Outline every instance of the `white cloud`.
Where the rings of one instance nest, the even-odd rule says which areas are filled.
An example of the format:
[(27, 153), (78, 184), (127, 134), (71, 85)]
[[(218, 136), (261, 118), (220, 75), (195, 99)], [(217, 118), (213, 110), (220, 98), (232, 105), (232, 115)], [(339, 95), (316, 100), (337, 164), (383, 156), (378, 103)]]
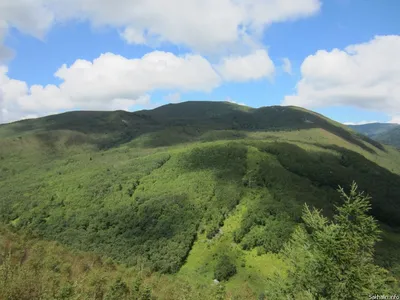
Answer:
[[(5, 39), (11, 28), (40, 39), (44, 37), (47, 31), (56, 23), (72, 20), (87, 20), (94, 26), (112, 26), (129, 43), (137, 44), (158, 45), (163, 42), (167, 42), (188, 47), (196, 52), (212, 53), (224, 50), (232, 53), (231, 49), (242, 50), (250, 55), (227, 57), (221, 64), (213, 66), (200, 55), (190, 55), (179, 57), (163, 52), (152, 52), (139, 60), (129, 59), (108, 53), (91, 62), (79, 59), (69, 67), (63, 66), (54, 74), (62, 80), (61, 85), (34, 85), (29, 87), (25, 82), (7, 77), (7, 69), (0, 66), (0, 122), (18, 119), (28, 114), (36, 114), (41, 115), (63, 109), (83, 108), (92, 109), (112, 109), (121, 107), (125, 108), (149, 99), (148, 93), (155, 89), (190, 90), (209, 91), (219, 85), (223, 78), (213, 70), (219, 68), (224, 80), (243, 81), (273, 76), (274, 66), (266, 51), (259, 50), (261, 33), (270, 23), (292, 20), (309, 16), (318, 12), (321, 4), (319, 0), (184, 0), (170, 0), (166, 6), (164, 0), (117, 0), (113, 1), (99, 0), (0, 0), (0, 64), (13, 56), (12, 50), (4, 46)], [(239, 71), (236, 62), (243, 69)]]
[(392, 116), (390, 120), (386, 122), (378, 121), (369, 121), (351, 122), (346, 122), (342, 124), (346, 125), (362, 125), (376, 123), (383, 123), (396, 124), (400, 124), (400, 116)]
[[(106, 53), (91, 61), (77, 59), (70, 67), (64, 64), (53, 74), (62, 81), (59, 85), (50, 84), (45, 86), (41, 85), (28, 86), (25, 82), (7, 77), (7, 67), (0, 65), (0, 109), (5, 108), (1, 122), (7, 122), (21, 118), (26, 115), (44, 115), (55, 111), (76, 109), (107, 110), (127, 109), (138, 104), (148, 104), (150, 100), (150, 93), (155, 90), (175, 90), (164, 98), (168, 101), (173, 103), (180, 102), (180, 92), (191, 91), (209, 92), (219, 86), (224, 81), (242, 81), (256, 79), (272, 75), (274, 66), (266, 51), (260, 50), (246, 56), (233, 56), (223, 59), (218, 65), (213, 65), (203, 57), (199, 55), (190, 54), (178, 56), (168, 52), (156, 51), (146, 54), (142, 58), (130, 59), (111, 53)], [(220, 75), (216, 70), (220, 71)]]
[(14, 53), (11, 49), (4, 45), (6, 37), (10, 28), (16, 28), (21, 32), (33, 36), (37, 38), (42, 39), (47, 31), (53, 23), (54, 18), (53, 14), (44, 4), (45, 0), (0, 0), (0, 63), (6, 62), (13, 57)]
[(246, 106), (246, 104), (242, 102), (237, 102), (233, 100), (229, 97), (224, 101), (231, 103), (239, 105)]
[(284, 72), (290, 75), (292, 74), (292, 66), (290, 60), (287, 58), (283, 58), (283, 63), (282, 68)]
[(207, 60), (198, 55), (175, 56), (171, 53), (154, 51), (138, 59), (130, 59), (110, 53), (103, 54), (92, 62), (84, 60), (76, 60), (71, 66), (63, 65), (54, 75), (61, 79), (62, 83), (58, 85), (33, 85), (29, 87), (25, 82), (9, 78), (6, 67), (0, 67), (0, 109), (2, 109), (2, 122), (8, 122), (32, 114), (41, 115), (60, 110), (83, 109), (106, 110), (127, 109), (137, 104), (147, 104), (150, 100), (149, 93), (157, 89), (167, 90), (194, 91), (209, 91), (221, 84), (221, 79)]
[(31, 35), (38, 38), (42, 38), (54, 21), (54, 16), (52, 11), (48, 8), (46, 0), (0, 0), (0, 23), (4, 23), (2, 25), (9, 28), (13, 27), (24, 33)]
[(0, 63), (3, 61), (5, 61), (11, 58), (13, 54), (11, 50), (3, 44), (6, 37), (8, 30), (8, 26), (6, 22), (0, 18)]
[[(175, 103), (180, 101), (180, 92), (191, 91), (209, 92), (219, 86), (224, 81), (242, 81), (256, 79), (272, 75), (274, 66), (266, 51), (260, 50), (246, 56), (237, 56), (225, 58), (218, 65), (213, 65), (201, 55), (187, 54), (180, 57), (168, 52), (156, 51), (147, 54), (140, 58), (130, 59), (111, 53), (106, 53), (91, 61), (79, 59), (69, 66), (64, 64), (53, 74), (62, 81), (59, 85), (50, 84), (45, 86), (41, 85), (33, 85), (29, 86), (23, 81), (9, 78), (7, 74), (8, 70), (6, 66), (0, 66), (0, 98), (1, 122), (8, 122), (19, 119), (27, 115), (44, 115), (62, 110), (84, 109), (97, 110), (113, 110), (122, 109), (127, 110), (131, 107), (138, 104), (149, 104), (151, 92), (156, 90), (175, 91), (166, 96), (167, 101)], [(221, 75), (215, 70), (220, 70)]]
[(63, 65), (54, 75), (65, 81), (59, 86), (62, 90), (67, 92), (71, 97), (83, 101), (87, 101), (94, 98), (100, 100), (109, 99), (117, 90), (122, 98), (130, 97), (132, 94), (141, 95), (146, 92), (156, 89), (174, 89), (204, 91), (209, 91), (216, 87), (220, 84), (220, 79), (208, 61), (204, 58), (198, 55), (175, 56), (174, 54), (167, 52), (155, 51), (145, 55), (139, 59), (128, 59), (124, 57), (110, 53), (103, 54), (92, 62), (84, 60), (77, 60), (74, 64), (69, 67)]
[(133, 27), (126, 27), (124, 31), (120, 34), (122, 38), (126, 40), (129, 44), (139, 44), (137, 45), (143, 44), (147, 44), (146, 39), (146, 38), (143, 32)]
[(387, 123), (391, 123), (400, 124), (400, 115), (394, 115), (396, 116), (392, 116), (391, 120)]
[(248, 55), (244, 56), (232, 56), (223, 58), (221, 63), (216, 67), (218, 71), (221, 75), (226, 81), (233, 81), (240, 82), (252, 80), (255, 80), (266, 77), (271, 77), (274, 73), (275, 69), (274, 64), (268, 55), (267, 51), (263, 50), (257, 50), (252, 53)]
[(73, 19), (88, 20), (93, 26), (110, 26), (122, 31), (121, 36), (130, 43), (143, 44), (148, 43), (148, 38), (180, 45), (184, 45), (197, 51), (206, 52), (218, 51), (244, 43), (254, 44), (259, 40), (260, 34), (269, 25), (274, 22), (281, 22), (310, 16), (318, 12), (321, 5), (320, 0), (188, 0), (171, 0), (166, 4), (164, 0), (116, 0), (112, 1), (104, 0), (0, 0), (0, 23), (6, 24), (6, 28), (14, 27), (23, 32), (40, 38), (55, 23)]
[(331, 51), (321, 50), (303, 60), (301, 68), (302, 79), (297, 83), (297, 94), (286, 97), (283, 102), (284, 105), (297, 105), (312, 108), (334, 106), (351, 106), (384, 112), (391, 116), (400, 115), (400, 61), (398, 57), (400, 50), (400, 36), (396, 35), (389, 36), (377, 36), (369, 42), (348, 46), (343, 50), (335, 49)]
[(35, 37), (41, 39), (53, 23), (54, 19), (53, 13), (46, 5), (47, 0), (0, 0), (0, 62), (5, 61), (12, 57), (13, 53), (11, 50), (4, 45), (5, 38), (10, 28), (16, 28), (21, 32)]
[(342, 124), (347, 125), (362, 125), (376, 123), (381, 123), (383, 122), (373, 121), (361, 121), (359, 122), (346, 122)]
[(179, 93), (170, 93), (172, 94), (168, 94), (165, 98), (166, 101), (170, 103), (177, 103), (181, 101), (181, 94)]

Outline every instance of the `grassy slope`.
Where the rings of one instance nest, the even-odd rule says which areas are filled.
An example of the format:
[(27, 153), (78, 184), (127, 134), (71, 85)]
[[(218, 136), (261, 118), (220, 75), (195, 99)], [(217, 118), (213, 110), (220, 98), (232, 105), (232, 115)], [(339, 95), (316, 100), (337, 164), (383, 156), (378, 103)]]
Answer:
[[(210, 284), (207, 289), (201, 289), (182, 278), (176, 280), (174, 276), (153, 273), (141, 266), (134, 268), (118, 264), (110, 259), (86, 252), (68, 249), (56, 242), (51, 242), (12, 233), (4, 227), (0, 227), (0, 299), (36, 300), (72, 299), (76, 300), (87, 299), (102, 299), (102, 298), (119, 300), (142, 299), (147, 289), (150, 289), (152, 297), (168, 300), (183, 299), (205, 299), (214, 300), (219, 288)], [(118, 294), (118, 278), (126, 287), (119, 290), (125, 292)]]
[(266, 279), (274, 270), (281, 269), (284, 263), (273, 253), (288, 236), (300, 216), (302, 204), (306, 202), (323, 209), (329, 215), (338, 199), (335, 190), (338, 184), (347, 185), (354, 179), (373, 196), (374, 213), (381, 221), (386, 231), (384, 240), (379, 247), (379, 262), (398, 273), (400, 259), (396, 249), (399, 245), (398, 224), (400, 188), (400, 153), (391, 147), (385, 147), (317, 114), (294, 107), (277, 107), (253, 109), (226, 103), (192, 102), (165, 106), (155, 110), (134, 113), (118, 112), (75, 112), (0, 126), (0, 186), (1, 198), (0, 220), (18, 230), (34, 232), (45, 239), (54, 239), (72, 248), (95, 252), (132, 265), (143, 265), (165, 272), (179, 272), (171, 278), (186, 279), (193, 288), (205, 290), (209, 287), (216, 261), (220, 253), (227, 253), (236, 263), (238, 272), (227, 284), (227, 290), (236, 295), (260, 293)]

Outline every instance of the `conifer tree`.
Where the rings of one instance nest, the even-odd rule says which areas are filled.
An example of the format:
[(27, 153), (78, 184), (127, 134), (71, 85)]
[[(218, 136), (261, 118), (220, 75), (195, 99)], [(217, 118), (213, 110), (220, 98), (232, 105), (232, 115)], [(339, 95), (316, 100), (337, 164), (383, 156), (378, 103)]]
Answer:
[(374, 247), (380, 236), (380, 231), (377, 221), (367, 213), (371, 208), (369, 197), (362, 192), (358, 192), (356, 183), (352, 183), (349, 195), (342, 188), (338, 190), (343, 200), (342, 206), (336, 208), (337, 214), (330, 220), (322, 215), (321, 211), (314, 209), (312, 210), (305, 204), (302, 218), (304, 223), (296, 228), (291, 238), (282, 251), (283, 256), (289, 264), (288, 275), (283, 278), (277, 275), (269, 284), (267, 291), (268, 298), (305, 299), (368, 299), (372, 295), (390, 293), (389, 276), (386, 270), (374, 264)]

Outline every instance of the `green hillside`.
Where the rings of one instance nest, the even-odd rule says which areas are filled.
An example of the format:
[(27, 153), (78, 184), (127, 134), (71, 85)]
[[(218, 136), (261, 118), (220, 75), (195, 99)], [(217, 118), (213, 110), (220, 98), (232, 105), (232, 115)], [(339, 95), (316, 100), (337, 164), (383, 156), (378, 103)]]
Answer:
[[(322, 210), (327, 217), (332, 217), (335, 206), (343, 203), (337, 191), (339, 184), (347, 189), (353, 180), (372, 197), (372, 215), (378, 220), (383, 231), (383, 239), (377, 246), (376, 263), (390, 270), (395, 276), (400, 277), (400, 151), (386, 146), (316, 113), (295, 107), (266, 107), (255, 109), (224, 102), (186, 102), (132, 113), (122, 111), (108, 112), (72, 112), (0, 126), (0, 223), (19, 235), (27, 234), (41, 240), (56, 241), (71, 251), (77, 250), (112, 259), (128, 270), (144, 269), (161, 274), (160, 280), (185, 283), (184, 289), (206, 292), (213, 283), (215, 270), (224, 258), (235, 267), (236, 272), (224, 285), (228, 294), (237, 299), (256, 299), (276, 271), (284, 272), (286, 263), (279, 253), (301, 219), (304, 203)], [(161, 299), (174, 299), (161, 292), (156, 295)]]

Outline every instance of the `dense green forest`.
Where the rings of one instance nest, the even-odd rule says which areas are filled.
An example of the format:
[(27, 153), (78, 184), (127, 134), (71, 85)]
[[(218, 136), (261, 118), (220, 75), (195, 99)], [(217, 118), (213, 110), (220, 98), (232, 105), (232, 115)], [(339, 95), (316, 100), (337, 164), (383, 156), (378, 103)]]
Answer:
[[(7, 285), (6, 299), (145, 299), (241, 299), (274, 298), (277, 294), (306, 299), (338, 299), (340, 291), (331, 286), (309, 286), (300, 280), (312, 281), (313, 266), (322, 261), (305, 260), (297, 249), (304, 244), (324, 262), (332, 255), (338, 257), (335, 266), (349, 258), (357, 271), (379, 270), (376, 276), (369, 279), (376, 291), (392, 292), (400, 275), (400, 151), (384, 145), (313, 112), (295, 107), (266, 107), (257, 109), (221, 102), (186, 102), (138, 112), (72, 112), (0, 126), (0, 220), (2, 227), (3, 255), (1, 259), (2, 280), (16, 276), (15, 282), (30, 282), (32, 290), (17, 291), (21, 284)], [(344, 241), (320, 240), (314, 236), (345, 234), (357, 241), (362, 240), (366, 243), (346, 254), (341, 253)], [(361, 217), (351, 216), (350, 225), (369, 229), (348, 231), (340, 217), (349, 206)], [(355, 283), (365, 286), (366, 273), (345, 287), (356, 291)], [(353, 181), (371, 198), (366, 200), (354, 191)], [(290, 264), (298, 257), (307, 264), (298, 270)], [(375, 291), (363, 289), (356, 298), (364, 299), (367, 292)], [(297, 278), (292, 271), (300, 281), (287, 282), (281, 278)], [(354, 259), (361, 256), (368, 258), (360, 264)], [(322, 212), (303, 208), (305, 204)], [(358, 200), (348, 201), (345, 193)], [(326, 282), (337, 275), (333, 270)], [(102, 286), (101, 292), (96, 292), (96, 286)], [(362, 203), (354, 208), (353, 201)], [(338, 193), (339, 185), (345, 189)]]

